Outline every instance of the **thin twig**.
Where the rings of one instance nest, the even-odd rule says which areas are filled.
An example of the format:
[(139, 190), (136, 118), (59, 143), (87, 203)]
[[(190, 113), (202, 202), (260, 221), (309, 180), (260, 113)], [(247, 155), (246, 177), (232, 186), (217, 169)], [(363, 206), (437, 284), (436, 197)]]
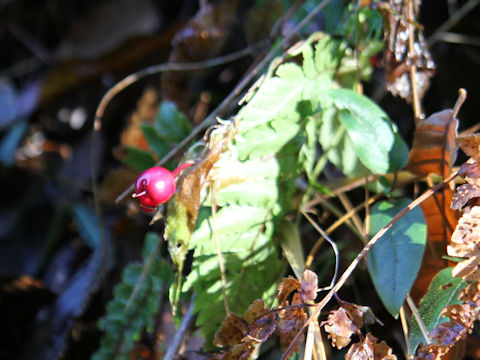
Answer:
[(408, 39), (410, 64), (410, 75), (412, 96), (412, 100), (413, 104), (414, 112), (415, 123), (418, 125), (421, 120), (421, 115), (422, 113), (420, 101), (419, 94), (417, 90), (416, 71), (416, 66), (414, 63), (415, 58), (414, 37), (414, 23), (413, 25), (414, 17), (414, 8), (413, 0), (408, 0), (408, 25), (409, 39)]
[(194, 317), (193, 316), (194, 302), (194, 298), (192, 298), (188, 309), (185, 315), (183, 316), (181, 324), (179, 328), (174, 337), (172, 342), (168, 348), (163, 360), (174, 360), (178, 352), (186, 334), (188, 329), (190, 326)]
[(214, 182), (211, 187), (211, 197), (212, 207), (211, 205), (213, 235), (215, 242), (221, 276), (223, 298), (226, 314), (230, 314), (230, 310), (228, 300), (226, 289), (227, 285), (226, 278), (226, 271), (223, 257), (220, 243), (217, 235), (216, 226), (216, 196), (215, 198), (216, 192), (216, 187)]
[(431, 342), (431, 341), (428, 334), (428, 331), (422, 319), (421, 318), (420, 314), (411, 297), (408, 293), (406, 299), (409, 306), (417, 322), (427, 345), (432, 343)]
[(407, 318), (404, 305), (401, 305), (399, 313), (401, 322), (402, 330), (406, 346), (405, 356), (406, 360), (408, 358), (409, 350), (409, 334)]
[(364, 200), (365, 212), (364, 229), (365, 243), (369, 242), (368, 241), (368, 237), (370, 232), (370, 222), (369, 193), (369, 188), (368, 173), (366, 170), (366, 177), (365, 175), (366, 180), (365, 189), (365, 202)]
[[(314, 9), (294, 28), (285, 35), (282, 41), (275, 45), (265, 57), (259, 62), (255, 68), (240, 81), (234, 89), (201, 123), (196, 126), (188, 136), (177, 145), (158, 162), (157, 162), (156, 166), (160, 166), (168, 161), (192, 140), (203, 130), (214, 124), (216, 117), (225, 110), (232, 100), (238, 96), (250, 82), (251, 82), (264, 66), (266, 66), (275, 55), (280, 48), (288, 44), (293, 36), (295, 35), (321, 11), (331, 0), (324, 0)], [(132, 191), (134, 186), (132, 183), (124, 192), (117, 197), (116, 204), (120, 201)]]
[(301, 210), (301, 212), (310, 223), (321, 236), (330, 243), (335, 254), (335, 271), (329, 286), (319, 289), (318, 291), (331, 289), (334, 285), (336, 281), (338, 273), (339, 261), (339, 253), (336, 244), (322, 228), (305, 212)]
[(396, 215), (389, 223), (376, 233), (357, 256), (350, 264), (344, 272), (338, 281), (333, 287), (317, 305), (313, 313), (307, 320), (292, 341), (282, 357), (282, 360), (284, 360), (288, 358), (293, 347), (305, 329), (313, 319), (317, 317), (320, 312), (330, 300), (336, 292), (337, 293), (351, 275), (362, 259), (366, 256), (368, 252), (383, 235), (401, 218), (408, 212), (420, 204), (437, 191), (442, 188), (456, 177), (458, 173), (456, 172), (446, 179), (432, 188), (427, 190), (419, 197), (413, 201)]

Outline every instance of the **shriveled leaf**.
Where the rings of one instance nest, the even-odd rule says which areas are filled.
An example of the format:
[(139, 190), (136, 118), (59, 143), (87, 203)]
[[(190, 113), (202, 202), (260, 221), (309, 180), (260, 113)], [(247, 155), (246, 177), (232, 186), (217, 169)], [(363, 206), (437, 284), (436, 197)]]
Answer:
[(458, 187), (452, 199), (451, 208), (454, 210), (458, 210), (464, 207), (469, 200), (480, 197), (480, 186), (473, 184), (468, 183)]
[(451, 243), (447, 248), (447, 253), (451, 256), (464, 257), (468, 257), (468, 259), (456, 265), (452, 272), (453, 276), (475, 281), (480, 280), (480, 206), (474, 206), (469, 211), (464, 213), (460, 219), (456, 228), (452, 236)]
[[(368, 269), (376, 289), (383, 303), (392, 316), (397, 317), (399, 310), (417, 275), (421, 264), (426, 241), (426, 227), (424, 217), (420, 209), (414, 208), (397, 221), (368, 253), (367, 258)], [(384, 201), (377, 204), (371, 209), (371, 237), (384, 226), (398, 213), (411, 202), (407, 198), (393, 202)]]
[(456, 344), (459, 340), (465, 336), (468, 328), (466, 328), (462, 325), (453, 321), (448, 321), (441, 324), (436, 328), (432, 332), (430, 335), (433, 341), (441, 346), (451, 347)]
[(265, 341), (275, 330), (276, 325), (275, 321), (276, 319), (275, 312), (269, 312), (265, 307), (264, 300), (258, 299), (252, 303), (246, 311), (244, 315), (245, 320), (249, 325), (249, 336), (259, 342)]
[(415, 131), (412, 148), (409, 155), (409, 161), (407, 168), (410, 172), (420, 175), (427, 175), (431, 173), (437, 174), (445, 178), (449, 176), (451, 171), (452, 166), (455, 161), (457, 152), (457, 146), (455, 142), (458, 123), (458, 119), (454, 117), (453, 110), (448, 109), (433, 114), (421, 122)]
[[(442, 314), (442, 309), (449, 305), (461, 303), (457, 298), (459, 293), (464, 289), (467, 283), (460, 279), (452, 276), (452, 268), (447, 268), (440, 271), (433, 279), (425, 295), (421, 301), (418, 310), (426, 328), (429, 332), (443, 322), (448, 321)], [(410, 330), (409, 343), (410, 354), (414, 354), (420, 342), (425, 342), (419, 326), (414, 317), (412, 317), (412, 322)]]
[[(307, 315), (303, 308), (291, 308), (289, 309), (282, 310), (278, 313), (277, 328), (277, 332), (279, 336), (280, 344), (283, 353), (285, 352), (290, 345), (293, 340), (300, 330), (307, 319)], [(291, 305), (297, 305), (302, 303), (300, 298), (300, 294), (296, 293), (293, 297)], [(292, 348), (292, 353), (298, 351), (303, 337), (299, 337), (299, 338)]]
[(214, 345), (221, 347), (230, 346), (232, 347), (241, 343), (241, 341), (248, 333), (248, 324), (243, 317), (240, 316), (233, 313), (229, 313), (223, 322), (221, 327), (215, 335), (214, 341)]
[(480, 133), (470, 134), (462, 136), (458, 136), (456, 140), (458, 145), (463, 152), (468, 156), (473, 158), (478, 161), (480, 160)]
[(365, 337), (362, 342), (356, 343), (351, 346), (345, 356), (345, 360), (374, 360), (378, 359), (387, 360), (396, 360), (396, 356), (392, 353), (392, 349), (387, 345), (385, 341), (378, 343), (378, 339), (369, 332)]
[(294, 291), (299, 291), (300, 289), (300, 281), (290, 276), (287, 278), (283, 278), (281, 282), (278, 287), (278, 300), (280, 305), (283, 306), (283, 304), (285, 304), (287, 297)]
[(318, 278), (316, 274), (312, 271), (307, 269), (304, 272), (302, 276), (300, 291), (300, 295), (302, 302), (307, 303), (313, 302), (317, 296), (318, 284)]
[(321, 323), (321, 327), (323, 325), (328, 337), (332, 342), (332, 346), (335, 346), (337, 349), (341, 349), (349, 344), (351, 340), (351, 336), (358, 330), (358, 328), (349, 316), (347, 309), (343, 307), (341, 307), (338, 309), (330, 312), (327, 320)]
[[(413, 24), (414, 32), (413, 36), (414, 40), (414, 53), (410, 54), (409, 42), (409, 15), (407, 2), (399, 1), (380, 1), (377, 6), (381, 13), (383, 18), (384, 30), (384, 39), (385, 45), (384, 58), (387, 89), (394, 95), (400, 96), (410, 103), (412, 102), (412, 94), (410, 72), (411, 63), (416, 66), (416, 88), (420, 99), (422, 98), (429, 86), (429, 78), (432, 77), (435, 71), (435, 65), (427, 48), (422, 31), (418, 24)], [(414, 16), (418, 11), (420, 1), (414, 1)]]

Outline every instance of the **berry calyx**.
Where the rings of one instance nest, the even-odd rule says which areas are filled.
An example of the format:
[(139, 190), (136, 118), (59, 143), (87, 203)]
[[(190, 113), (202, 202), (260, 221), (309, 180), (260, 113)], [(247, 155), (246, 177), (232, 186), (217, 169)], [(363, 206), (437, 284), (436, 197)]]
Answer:
[(176, 189), (175, 178), (169, 170), (162, 167), (153, 167), (144, 171), (137, 179), (135, 185), (135, 192), (132, 196), (138, 199), (140, 207), (146, 212), (153, 212), (159, 204), (167, 202), (173, 195)]

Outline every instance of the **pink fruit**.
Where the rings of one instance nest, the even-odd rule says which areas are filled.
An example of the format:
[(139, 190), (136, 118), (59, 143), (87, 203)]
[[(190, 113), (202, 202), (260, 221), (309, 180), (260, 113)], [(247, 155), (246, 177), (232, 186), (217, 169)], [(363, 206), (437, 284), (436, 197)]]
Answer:
[(144, 171), (137, 179), (135, 185), (135, 194), (132, 196), (138, 199), (141, 208), (146, 212), (153, 212), (159, 204), (167, 202), (173, 195), (176, 189), (175, 178), (169, 170), (162, 167), (153, 167)]
[(146, 212), (154, 212), (158, 205), (167, 202), (174, 194), (176, 190), (176, 185), (175, 180), (182, 170), (193, 165), (195, 163), (189, 161), (180, 165), (172, 172), (165, 168), (161, 167), (153, 167), (146, 170), (137, 178), (135, 185), (135, 192), (132, 196), (138, 199), (140, 207)]

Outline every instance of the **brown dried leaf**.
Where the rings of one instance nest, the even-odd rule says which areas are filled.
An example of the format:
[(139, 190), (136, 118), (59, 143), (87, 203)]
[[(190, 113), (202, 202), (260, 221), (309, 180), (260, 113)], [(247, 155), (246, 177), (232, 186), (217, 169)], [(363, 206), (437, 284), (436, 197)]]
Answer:
[(245, 320), (249, 325), (249, 333), (248, 337), (258, 342), (262, 342), (268, 339), (269, 336), (275, 331), (276, 323), (275, 324), (276, 317), (274, 312), (270, 312), (266, 309), (264, 305), (264, 301), (257, 299), (252, 303), (246, 311), (244, 315)]
[[(279, 338), (282, 352), (286, 351), (290, 344), (301, 329), (307, 318), (307, 315), (302, 307), (290, 308), (282, 310), (278, 312), (277, 331)], [(302, 304), (299, 293), (295, 293), (292, 300), (292, 305), (297, 305)], [(292, 348), (292, 353), (298, 351), (303, 338), (299, 336), (299, 338)]]
[(412, 297), (415, 301), (419, 301), (425, 293), (433, 277), (443, 268), (450, 266), (447, 260), (443, 259), (447, 249), (447, 246), (457, 223), (457, 215), (455, 211), (450, 208), (452, 197), (452, 191), (446, 187), (443, 192), (435, 194), (424, 201), (421, 205), (422, 210), (424, 214), (427, 226), (427, 244), (421, 267), (419, 273), (410, 293)]
[(476, 256), (471, 257), (456, 265), (452, 271), (452, 275), (455, 277), (462, 278), (468, 281), (476, 281), (480, 280), (480, 253), (477, 253)]
[(466, 211), (459, 221), (457, 226), (452, 236), (451, 243), (447, 248), (447, 252), (450, 256), (467, 257), (469, 258), (457, 264), (452, 271), (452, 275), (466, 280), (475, 281), (480, 280), (480, 206), (473, 206), (468, 213)]
[(381, 321), (374, 315), (371, 309), (367, 306), (360, 306), (356, 304), (343, 301), (342, 305), (347, 311), (350, 318), (358, 328), (362, 328), (364, 324), (372, 324), (376, 322), (383, 325)]
[(435, 173), (445, 178), (449, 176), (451, 171), (452, 166), (455, 161), (457, 152), (457, 147), (455, 142), (458, 124), (458, 119), (454, 117), (453, 111), (449, 109), (433, 114), (421, 122), (415, 131), (412, 148), (409, 155), (409, 162), (406, 168), (411, 172), (418, 175), (427, 175), (431, 173)]
[(459, 136), (456, 140), (458, 145), (463, 152), (468, 156), (473, 158), (478, 161), (480, 158), (480, 133), (470, 134), (463, 136)]
[(447, 353), (448, 353), (450, 349), (451, 348), (447, 346), (443, 346), (435, 344), (430, 344), (419, 348), (416, 354), (415, 359), (438, 360), (442, 360)]
[(241, 343), (235, 346), (229, 350), (223, 353), (219, 354), (215, 354), (211, 359), (220, 360), (248, 360), (255, 349), (254, 343), (248, 342), (246, 343)]
[(467, 257), (478, 255), (480, 248), (480, 206), (475, 206), (468, 212), (464, 213), (458, 222), (457, 226), (452, 236), (450, 245), (448, 245), (447, 250), (448, 256)]
[(392, 354), (392, 350), (384, 341), (377, 343), (378, 339), (370, 333), (368, 333), (362, 342), (356, 343), (351, 346), (345, 356), (346, 360), (378, 360), (382, 359), (387, 360), (396, 360), (396, 356)]
[(431, 339), (440, 345), (445, 346), (451, 347), (457, 343), (462, 337), (466, 335), (467, 328), (457, 323), (452, 321), (448, 321), (441, 324), (437, 327), (431, 331), (430, 336)]
[(477, 306), (480, 306), (479, 301), (480, 303), (480, 282), (474, 282), (470, 284), (459, 293), (458, 299), (464, 302), (471, 302), (477, 304)]
[(287, 297), (294, 291), (300, 291), (300, 287), (301, 287), (300, 281), (296, 279), (291, 276), (287, 277), (289, 278), (283, 278), (281, 282), (278, 287), (277, 296), (279, 301), (279, 305), (284, 307), (287, 302)]
[(471, 199), (480, 197), (480, 186), (476, 184), (467, 183), (467, 184), (462, 185), (457, 188), (455, 194), (453, 195), (451, 207), (454, 210), (458, 210), (464, 207)]
[(340, 349), (344, 347), (349, 344), (351, 340), (351, 336), (358, 330), (358, 328), (349, 316), (348, 311), (343, 307), (341, 307), (335, 311), (331, 311), (326, 321), (322, 322), (319, 326), (323, 326), (328, 335), (328, 338), (332, 340), (332, 345)]
[[(385, 71), (387, 83), (387, 90), (394, 95), (398, 95), (405, 99), (409, 104), (412, 100), (412, 95), (410, 73), (410, 66), (416, 66), (416, 88), (421, 99), (429, 86), (429, 78), (432, 77), (435, 71), (435, 65), (428, 50), (420, 26), (414, 23), (414, 54), (410, 54), (408, 43), (409, 39), (408, 2), (401, 0), (391, 0), (389, 1), (382, 1), (378, 6), (383, 18), (385, 46), (384, 57)], [(415, 0), (414, 13), (418, 13), (419, 0)]]
[(224, 320), (221, 327), (215, 335), (213, 342), (215, 346), (223, 347), (228, 346), (232, 346), (232, 347), (241, 343), (243, 338), (248, 334), (248, 325), (246, 321), (240, 316), (230, 312)]
[(463, 164), (462, 165), (459, 170), (459, 175), (465, 178), (465, 179), (468, 183), (473, 184), (480, 185), (480, 164), (474, 158), (470, 158), (468, 161)]
[(450, 318), (454, 322), (461, 325), (466, 328), (473, 326), (473, 322), (476, 318), (477, 306), (473, 304), (464, 303), (462, 304), (458, 304), (450, 305), (444, 308), (442, 312), (442, 316)]
[(318, 284), (318, 280), (317, 276), (314, 272), (309, 270), (305, 270), (302, 276), (300, 291), (301, 300), (305, 303), (313, 302), (317, 296)]

